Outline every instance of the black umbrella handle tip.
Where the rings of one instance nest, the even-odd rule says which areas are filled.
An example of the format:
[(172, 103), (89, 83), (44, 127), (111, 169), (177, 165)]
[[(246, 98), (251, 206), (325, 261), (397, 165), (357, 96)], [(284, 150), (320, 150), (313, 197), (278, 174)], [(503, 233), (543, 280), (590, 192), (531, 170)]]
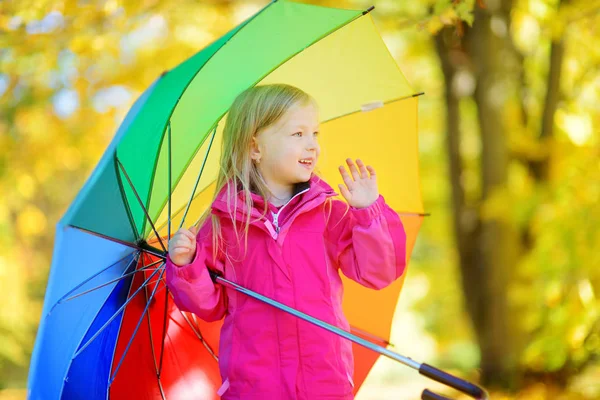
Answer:
[(427, 389), (425, 389), (422, 393), (421, 400), (452, 400), (452, 399), (435, 393)]
[[(423, 363), (419, 369), (419, 373), (445, 385), (453, 388), (463, 393), (468, 395), (474, 399), (481, 400), (488, 400), (489, 398), (487, 392), (480, 387), (474, 384), (427, 364)], [(424, 400), (452, 400), (447, 397), (441, 396), (426, 389), (423, 391), (421, 399)]]
[(375, 7), (376, 6), (372, 6), (367, 9), (368, 10), (363, 11), (363, 13), (361, 14), (365, 15), (371, 12)]

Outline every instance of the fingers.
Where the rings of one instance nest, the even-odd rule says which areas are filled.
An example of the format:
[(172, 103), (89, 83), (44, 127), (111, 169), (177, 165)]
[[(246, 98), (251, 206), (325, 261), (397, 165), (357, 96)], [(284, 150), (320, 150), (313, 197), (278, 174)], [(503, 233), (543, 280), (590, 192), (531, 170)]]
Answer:
[(190, 250), (195, 249), (196, 246), (191, 244), (192, 243), (171, 243), (170, 246), (172, 249), (183, 248), (188, 249)]
[(361, 178), (366, 179), (364, 178), (369, 178), (369, 174), (365, 165), (359, 158), (358, 160), (357, 158), (356, 163), (359, 169), (360, 175)]
[(179, 238), (173, 240), (169, 242), (169, 248), (172, 249), (183, 248), (187, 249), (192, 250), (196, 248), (196, 243), (195, 241), (191, 241), (187, 238)]
[(176, 248), (169, 252), (169, 254), (176, 256), (182, 254), (187, 254), (191, 252), (192, 250), (187, 248), (183, 248), (179, 247), (181, 248)]
[[(188, 230), (184, 228), (180, 228), (176, 233), (174, 236), (178, 234), (183, 235), (187, 237), (191, 240), (195, 240), (196, 239), (196, 235), (195, 232)], [(193, 230), (196, 227), (192, 227)]]
[(360, 179), (360, 175), (356, 166), (352, 160), (353, 159), (347, 158), (346, 161), (350, 170), (351, 173), (354, 180), (355, 181), (359, 179)]
[(171, 254), (181, 254), (189, 252), (195, 250), (196, 242), (196, 235), (197, 227), (191, 227), (190, 231), (184, 228), (180, 228), (175, 234), (169, 242), (168, 245)]
[(196, 238), (198, 230), (196, 226), (192, 226), (189, 230), (181, 227), (172, 237), (168, 244), (168, 250), (172, 261), (177, 265), (181, 266), (191, 262), (196, 250)]
[(367, 179), (371, 177), (375, 176), (375, 171), (373, 167), (365, 165), (362, 160), (356, 158), (356, 165), (349, 157), (346, 161), (348, 165), (350, 172), (352, 175), (352, 179), (350, 179), (350, 175), (346, 172), (346, 169), (342, 166), (339, 167), (339, 169), (345, 184), (351, 189), (351, 183), (360, 179)]
[(346, 200), (346, 201), (350, 201), (351, 197), (351, 193), (349, 191), (344, 185), (340, 184), (337, 186), (340, 188), (340, 192), (342, 195)]
[(377, 175), (376, 174), (374, 168), (370, 166), (368, 166), (366, 167), (369, 173), (370, 173), (370, 177), (373, 178)]
[(353, 180), (352, 179), (346, 170), (343, 166), (339, 166), (339, 170), (345, 185), (349, 188), (351, 189), (353, 184)]

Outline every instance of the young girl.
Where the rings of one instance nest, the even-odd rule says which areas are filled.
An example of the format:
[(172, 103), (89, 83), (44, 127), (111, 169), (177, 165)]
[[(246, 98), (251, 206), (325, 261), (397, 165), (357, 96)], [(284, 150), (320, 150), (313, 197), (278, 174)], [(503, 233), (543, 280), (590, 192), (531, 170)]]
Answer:
[(339, 169), (344, 185), (338, 186), (346, 202), (334, 199), (335, 191), (314, 173), (319, 156), (317, 103), (308, 94), (293, 86), (278, 84), (253, 87), (240, 94), (233, 103), (224, 129), (221, 164), (216, 193), (212, 205), (199, 224), (201, 228), (181, 229), (170, 239), (166, 268), (166, 281), (180, 309), (192, 312), (208, 322), (224, 318), (219, 345), (219, 366), (223, 384), (217, 393), (224, 399), (314, 400), (353, 399), (353, 359), (351, 342), (343, 338), (238, 292), (213, 283), (207, 269), (215, 270), (226, 278), (261, 294), (348, 331), (350, 327), (342, 311), (343, 288), (339, 272), (369, 288), (381, 289), (402, 275), (405, 268), (405, 232), (398, 215), (388, 206), (378, 191), (374, 169), (358, 161), (346, 160), (350, 173), (341, 165)]

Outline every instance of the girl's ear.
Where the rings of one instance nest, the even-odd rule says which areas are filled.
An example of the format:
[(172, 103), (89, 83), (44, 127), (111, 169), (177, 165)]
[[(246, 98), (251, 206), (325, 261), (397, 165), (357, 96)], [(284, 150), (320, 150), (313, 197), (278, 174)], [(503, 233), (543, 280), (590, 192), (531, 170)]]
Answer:
[(253, 136), (252, 139), (250, 147), (250, 155), (251, 159), (255, 161), (259, 161), (262, 155), (257, 141), (255, 136)]

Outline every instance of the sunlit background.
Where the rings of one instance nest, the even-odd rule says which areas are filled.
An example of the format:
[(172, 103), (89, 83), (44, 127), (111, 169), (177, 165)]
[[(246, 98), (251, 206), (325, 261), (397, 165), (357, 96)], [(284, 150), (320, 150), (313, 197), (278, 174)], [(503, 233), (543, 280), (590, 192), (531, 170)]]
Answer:
[[(419, 104), (419, 144), (423, 198), (429, 213), (418, 239), (391, 333), (395, 351), (486, 385), (497, 399), (600, 399), (600, 142), (600, 1), (578, 0), (343, 0), (309, 2), (339, 8), (365, 9), (374, 4), (373, 18), (389, 49), (416, 92), (426, 92)], [(163, 71), (172, 68), (262, 8), (267, 1), (143, 1), (24, 0), (0, 3), (0, 400), (23, 399), (26, 395), (27, 374), (51, 260), (55, 225), (95, 166), (131, 104)], [(358, 399), (417, 399), (423, 388), (437, 386), (396, 362), (380, 359), (358, 395)]]

